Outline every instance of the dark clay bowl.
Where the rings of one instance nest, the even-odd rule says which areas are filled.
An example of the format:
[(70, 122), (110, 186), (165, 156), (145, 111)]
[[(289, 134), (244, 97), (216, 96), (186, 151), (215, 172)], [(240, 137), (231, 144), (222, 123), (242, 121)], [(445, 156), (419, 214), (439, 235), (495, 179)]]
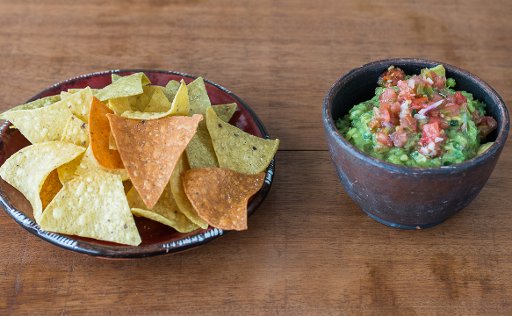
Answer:
[[(370, 63), (351, 71), (336, 81), (325, 97), (323, 105), (323, 123), (330, 153), (340, 179), (349, 196), (372, 218), (386, 225), (406, 229), (418, 229), (437, 225), (469, 204), (478, 194), (490, 176), (506, 141), (509, 128), (509, 114), (501, 97), (487, 84), (477, 77), (463, 70), (444, 63), (419, 59), (389, 59)], [(456, 90), (464, 90), (473, 94), (475, 98), (487, 104), (487, 113), (496, 119), (499, 127), (486, 140), (495, 142), (485, 153), (460, 164), (433, 168), (415, 168), (399, 166), (376, 159), (360, 151), (343, 137), (336, 128), (335, 121), (346, 114), (355, 105), (373, 97), (379, 75), (392, 65), (402, 68), (408, 74), (418, 73), (423, 68), (435, 66), (442, 63), (446, 69), (447, 76), (456, 79)]]
[[(138, 247), (128, 246), (91, 239), (48, 232), (41, 229), (32, 218), (32, 209), (29, 203), (22, 194), (0, 178), (0, 206), (20, 225), (28, 231), (44, 240), (63, 248), (85, 254), (106, 258), (138, 258), (182, 251), (208, 242), (224, 234), (223, 230), (212, 227), (201, 229), (185, 234), (180, 233), (168, 226), (140, 217), (134, 218), (143, 242)], [(62, 91), (72, 88), (101, 88), (111, 83), (111, 74), (127, 75), (136, 72), (144, 72), (154, 85), (165, 86), (169, 80), (183, 80), (188, 83), (195, 79), (195, 76), (177, 72), (157, 70), (137, 69), (133, 70), (114, 70), (84, 75), (58, 83), (42, 91), (29, 100), (30, 101), (46, 96), (58, 94)], [(230, 123), (251, 134), (265, 138), (269, 137), (262, 123), (257, 116), (245, 102), (224, 87), (205, 79), (206, 88), (212, 104), (237, 103), (238, 108), (230, 121)], [(0, 165), (4, 163), (7, 158), (22, 148), (30, 144), (21, 134), (18, 130), (9, 128), (11, 124), (5, 121), (0, 121)], [(252, 215), (268, 194), (273, 180), (274, 168), (274, 159), (266, 170), (266, 177), (262, 188), (249, 200), (248, 209), (248, 216)]]

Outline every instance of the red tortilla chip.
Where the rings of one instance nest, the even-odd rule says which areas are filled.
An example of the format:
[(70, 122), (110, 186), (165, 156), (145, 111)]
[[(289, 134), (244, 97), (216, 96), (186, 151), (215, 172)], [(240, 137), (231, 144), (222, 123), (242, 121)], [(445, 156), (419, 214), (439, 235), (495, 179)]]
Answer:
[(229, 169), (219, 168), (200, 168), (187, 170), (183, 177), (183, 181), (184, 189), (191, 203), (200, 217), (204, 219), (211, 226), (227, 230), (247, 230), (247, 205), (249, 198), (257, 192), (262, 187), (265, 175), (263, 172), (251, 175), (236, 172)]
[(107, 114), (117, 148), (126, 169), (135, 188), (148, 208), (152, 208), (158, 200), (169, 180), (179, 158), (196, 131), (198, 124), (202, 119), (202, 115), (184, 116), (173, 116), (150, 120), (142, 120), (126, 118), (112, 114)]
[(124, 166), (118, 151), (109, 148), (110, 125), (106, 115), (109, 114), (113, 114), (113, 111), (95, 97), (93, 99), (90, 110), (89, 119), (89, 125), (90, 145), (94, 157), (102, 167), (110, 169), (122, 169)]

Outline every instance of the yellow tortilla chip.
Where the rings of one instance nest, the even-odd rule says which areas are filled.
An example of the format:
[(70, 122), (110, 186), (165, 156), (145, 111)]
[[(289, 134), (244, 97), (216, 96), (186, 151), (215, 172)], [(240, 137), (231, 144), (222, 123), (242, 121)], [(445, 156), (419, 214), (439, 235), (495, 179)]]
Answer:
[(133, 188), (127, 193), (127, 198), (133, 214), (140, 217), (145, 217), (171, 227), (181, 233), (187, 233), (198, 229), (199, 227), (193, 223), (183, 214), (179, 211), (175, 201), (174, 200), (169, 186), (166, 186), (160, 198), (156, 204), (152, 209), (148, 210), (137, 191)]
[(102, 167), (97, 161), (92, 153), (90, 145), (85, 152), (77, 167), (73, 171), (75, 175), (82, 175), (94, 170), (99, 169), (103, 171), (118, 175), (120, 176), (123, 181), (128, 180), (129, 176), (127, 170), (123, 168), (121, 169), (111, 169)]
[(209, 99), (205, 85), (202, 77), (199, 77), (192, 82), (188, 84), (188, 90), (190, 106), (190, 114), (200, 114), (205, 115), (206, 111), (211, 105), (210, 99)]
[(186, 194), (197, 213), (207, 222), (214, 227), (227, 230), (243, 230), (247, 229), (247, 205), (249, 198), (259, 190), (263, 184), (265, 175), (263, 172), (253, 175), (242, 174), (228, 169), (218, 168), (206, 168), (202, 169), (191, 169), (186, 171), (183, 177), (183, 184)]
[(142, 94), (143, 92), (143, 86), (151, 84), (150, 81), (144, 73), (140, 72), (131, 75), (122, 77), (113, 82), (109, 85), (100, 90), (96, 93), (96, 97), (101, 101), (105, 101), (111, 99), (125, 97)]
[(97, 162), (103, 167), (109, 169), (120, 169), (124, 168), (123, 164), (118, 151), (109, 149), (109, 142), (111, 131), (110, 125), (107, 116), (108, 114), (112, 114), (112, 111), (103, 103), (94, 97), (89, 116), (89, 138), (92, 152)]
[[(131, 111), (122, 112), (121, 116), (132, 119), (149, 120), (159, 119), (167, 116), (174, 115), (188, 115), (189, 111), (189, 100), (187, 91), (187, 87), (183, 81), (182, 82), (179, 89), (168, 111), (164, 112), (153, 112)], [(166, 99), (165, 95), (161, 92), (162, 94), (158, 96), (160, 100)]]
[[(72, 179), (77, 175), (75, 171), (76, 171), (82, 160), (85, 154), (86, 153), (82, 153), (72, 160), (64, 164), (57, 168), (57, 171), (59, 179), (61, 183), (65, 183)], [(86, 149), (89, 150), (90, 152), (90, 149)]]
[(66, 103), (68, 107), (74, 115), (84, 121), (88, 121), (89, 111), (92, 103), (93, 95), (91, 88), (87, 87), (88, 88), (81, 89), (73, 93), (69, 93), (65, 96), (61, 95), (62, 102)]
[(32, 144), (50, 141), (60, 141), (65, 126), (72, 114), (66, 103), (59, 101), (59, 102), (43, 107), (31, 110), (8, 111), (1, 114), (0, 118), (10, 121)]
[(51, 171), (75, 158), (83, 152), (84, 148), (73, 144), (55, 141), (53, 142), (47, 142), (31, 145), (20, 150), (10, 157), (0, 168), (0, 176), (7, 182), (23, 194), (32, 206), (34, 218), (38, 223), (42, 212), (42, 202), (39, 194), (45, 180)]
[[(164, 89), (162, 87), (149, 85), (143, 87), (143, 93), (138, 95), (126, 97), (117, 98), (108, 100), (108, 107), (116, 114), (120, 115), (127, 111), (144, 111), (147, 107), (156, 91), (161, 91)], [(167, 107), (162, 106), (166, 111), (170, 108), (170, 104), (167, 99)], [(153, 103), (157, 103), (155, 100)]]
[(206, 113), (206, 122), (220, 167), (231, 169), (238, 172), (248, 174), (255, 174), (264, 171), (269, 165), (278, 149), (279, 143), (279, 139), (273, 140), (260, 138), (247, 133), (219, 119), (214, 110), (210, 107)]
[(116, 81), (122, 77), (123, 76), (121, 76), (117, 74), (112, 73), (111, 76), (111, 81), (112, 83)]
[(89, 141), (89, 133), (88, 124), (80, 119), (73, 114), (69, 119), (64, 129), (63, 134), (61, 139), (62, 141), (72, 143), (76, 145), (84, 147), (88, 147)]
[(169, 183), (172, 194), (178, 208), (189, 220), (198, 226), (204, 229), (208, 227), (208, 223), (201, 218), (197, 213), (191, 204), (186, 195), (183, 186), (182, 181), (182, 177), (185, 171), (189, 169), (186, 159), (184, 155), (182, 155), (177, 164), (171, 176), (170, 183)]
[(172, 116), (154, 120), (137, 120), (120, 117), (112, 114), (107, 114), (111, 127), (121, 158), (133, 184), (141, 196), (148, 208), (152, 208), (158, 200), (169, 180), (179, 158), (197, 129), (198, 122), (203, 118), (200, 114), (191, 117), (179, 116)]
[(66, 182), (61, 190), (50, 203), (41, 217), (40, 224), (41, 228), (48, 231), (91, 238), (135, 246), (140, 244), (141, 240), (126, 198), (122, 181), (120, 177), (100, 170), (96, 170)]

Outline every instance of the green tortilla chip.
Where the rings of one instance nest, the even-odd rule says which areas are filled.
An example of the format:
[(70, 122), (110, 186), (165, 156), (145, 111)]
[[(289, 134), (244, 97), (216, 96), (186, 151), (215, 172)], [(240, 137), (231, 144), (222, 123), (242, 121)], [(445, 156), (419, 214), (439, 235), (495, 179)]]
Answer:
[(158, 201), (152, 209), (148, 210), (142, 199), (135, 188), (130, 189), (127, 195), (127, 198), (133, 214), (141, 217), (145, 217), (171, 227), (182, 233), (186, 233), (198, 229), (199, 227), (190, 221), (185, 215), (180, 212), (172, 195), (171, 189), (169, 185), (167, 185)]
[(164, 88), (157, 86), (153, 86), (154, 90), (148, 103), (144, 108), (143, 111), (146, 112), (165, 112), (169, 111), (171, 107), (171, 103), (167, 97), (164, 92)]
[(97, 92), (96, 96), (100, 101), (104, 101), (117, 98), (138, 95), (143, 93), (143, 86), (149, 85), (150, 81), (144, 73), (140, 72), (131, 75), (122, 77)]
[(62, 137), (63, 131), (68, 121), (72, 114), (67, 104), (63, 101), (59, 101), (59, 102), (43, 107), (31, 110), (8, 111), (1, 114), (0, 118), (10, 121), (32, 144), (49, 141), (60, 141)]
[(178, 90), (180, 86), (180, 82), (179, 82), (175, 80), (170, 80), (172, 81), (169, 81), (164, 89), (164, 92), (167, 97), (170, 101), (174, 100), (175, 97)]
[(237, 104), (235, 103), (228, 103), (230, 104), (225, 104), (215, 105), (211, 106), (221, 120), (228, 123), (234, 114), (237, 109)]
[(74, 159), (84, 151), (84, 148), (69, 143), (59, 142), (46, 142), (28, 146), (20, 150), (11, 156), (0, 168), (0, 176), (7, 182), (23, 194), (32, 206), (34, 219), (39, 223), (40, 218), (42, 211), (42, 203), (39, 193), (44, 182), (50, 172), (62, 165)]
[(11, 112), (21, 110), (31, 110), (47, 106), (55, 103), (61, 100), (60, 96), (58, 95), (53, 95), (55, 96), (50, 96), (42, 98), (23, 104), (17, 106), (5, 112)]
[[(199, 168), (218, 167), (219, 165), (212, 142), (211, 138), (206, 125), (206, 121), (201, 121), (199, 125), (196, 133), (186, 149), (187, 158), (192, 169)], [(235, 102), (230, 104), (219, 105), (211, 106), (217, 114), (223, 121), (228, 122), (238, 107)]]
[(190, 106), (190, 114), (200, 114), (205, 115), (206, 111), (211, 105), (210, 99), (209, 99), (205, 85), (202, 77), (199, 77), (187, 85), (188, 90)]
[(205, 121), (201, 121), (198, 126), (196, 133), (186, 148), (186, 152), (189, 163), (192, 169), (199, 168), (218, 167), (219, 166), (218, 162), (209, 132)]
[(214, 149), (221, 168), (227, 168), (241, 173), (250, 174), (255, 174), (263, 171), (267, 168), (277, 151), (279, 144), (279, 140), (273, 140), (260, 138), (247, 133), (219, 119), (214, 110), (210, 106), (206, 113), (206, 124), (211, 137)]
[(88, 124), (77, 117), (72, 115), (69, 119), (64, 129), (61, 141), (65, 142), (72, 143), (79, 146), (87, 147), (89, 143), (89, 133)]
[(141, 240), (126, 198), (121, 177), (99, 170), (94, 171), (66, 182), (61, 190), (50, 203), (41, 217), (40, 224), (41, 228), (48, 231), (91, 238), (135, 246), (140, 244)]

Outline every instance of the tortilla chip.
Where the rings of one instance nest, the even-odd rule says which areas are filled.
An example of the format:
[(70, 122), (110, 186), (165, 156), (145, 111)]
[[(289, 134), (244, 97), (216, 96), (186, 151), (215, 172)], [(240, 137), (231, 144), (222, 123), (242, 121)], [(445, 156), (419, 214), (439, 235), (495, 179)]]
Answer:
[(181, 233), (187, 233), (198, 229), (199, 227), (190, 221), (184, 214), (180, 213), (172, 195), (169, 185), (167, 185), (155, 206), (150, 210), (148, 210), (135, 188), (133, 188), (127, 193), (127, 198), (133, 214), (140, 217), (145, 217), (171, 227)]
[[(219, 165), (214, 149), (211, 138), (206, 125), (206, 121), (200, 121), (196, 134), (186, 148), (186, 152), (191, 168), (199, 168), (218, 167)], [(212, 106), (212, 107), (220, 118), (228, 123), (237, 108), (236, 103), (229, 103), (231, 104), (218, 105)]]
[(182, 177), (185, 171), (189, 169), (186, 158), (183, 154), (177, 164), (171, 176), (170, 183), (169, 183), (172, 194), (178, 208), (189, 220), (198, 226), (204, 229), (208, 228), (208, 223), (201, 218), (200, 218), (188, 199), (183, 188)]
[(203, 169), (191, 169), (186, 171), (183, 177), (183, 183), (185, 192), (198, 214), (213, 227), (228, 230), (243, 230), (247, 229), (247, 205), (249, 198), (257, 192), (262, 187), (265, 175), (264, 173), (260, 173), (252, 175), (243, 174), (228, 169), (218, 168), (207, 168)]
[(109, 149), (109, 139), (111, 131), (109, 121), (106, 115), (113, 113), (106, 105), (95, 98), (93, 98), (93, 102), (91, 107), (89, 119), (89, 136), (92, 152), (97, 162), (103, 167), (110, 169), (122, 169), (124, 166), (118, 151)]
[(173, 170), (180, 156), (195, 133), (198, 123), (203, 117), (197, 114), (191, 117), (173, 116), (155, 120), (133, 120), (114, 115), (109, 113), (107, 116), (122, 160), (130, 176), (131, 181), (141, 196), (148, 208), (152, 208), (158, 200), (169, 180)]
[(143, 86), (150, 84), (150, 81), (144, 73), (140, 72), (131, 75), (122, 77), (97, 92), (96, 96), (100, 101), (104, 101), (112, 99), (131, 96), (141, 94), (143, 93)]
[(179, 82), (175, 80), (170, 80), (172, 81), (169, 81), (164, 89), (164, 92), (167, 97), (170, 101), (174, 100), (175, 97), (180, 86), (180, 82)]
[[(108, 100), (108, 107), (113, 110), (115, 114), (120, 115), (127, 111), (144, 111), (150, 102), (154, 93), (158, 90), (162, 92), (163, 88), (158, 86), (143, 86), (143, 93), (138, 95), (132, 96), (113, 99)], [(167, 110), (170, 108), (170, 103), (166, 99), (168, 106), (164, 109)]]
[(79, 146), (88, 147), (89, 141), (89, 131), (88, 124), (80, 119), (73, 114), (69, 119), (64, 129), (63, 134), (61, 139), (62, 141), (72, 143)]
[(69, 93), (63, 97), (61, 94), (62, 102), (66, 103), (71, 112), (79, 118), (84, 121), (88, 121), (89, 112), (92, 102), (93, 98), (93, 94), (91, 88), (85, 87), (87, 88), (81, 89), (74, 93)]
[(238, 172), (249, 174), (255, 174), (264, 171), (269, 165), (278, 149), (279, 143), (279, 139), (273, 140), (260, 138), (247, 133), (219, 119), (214, 111), (211, 107), (207, 110), (206, 117), (206, 122), (220, 167), (231, 169)]
[(42, 229), (54, 232), (91, 238), (135, 246), (142, 243), (125, 195), (123, 184), (120, 177), (100, 170), (96, 170), (65, 183), (63, 188), (50, 203), (41, 217), (40, 225)]
[(32, 144), (50, 141), (61, 141), (63, 131), (68, 120), (73, 115), (65, 102), (59, 100), (59, 102), (43, 107), (31, 110), (8, 111), (1, 114), (0, 118), (10, 121)]
[[(59, 179), (61, 183), (65, 183), (69, 181), (74, 178), (77, 174), (76, 175), (76, 171), (82, 160), (85, 154), (86, 153), (82, 153), (72, 160), (64, 164), (57, 168), (57, 171)], [(90, 151), (90, 147), (86, 150)]]
[(74, 173), (76, 175), (82, 175), (94, 170), (99, 169), (103, 171), (118, 175), (120, 176), (123, 181), (128, 180), (129, 176), (127, 170), (123, 168), (121, 169), (115, 169), (105, 168), (100, 165), (95, 158), (92, 152), (91, 146), (89, 146), (85, 152), (78, 166), (75, 168)]
[(171, 103), (164, 93), (164, 89), (163, 88), (158, 86), (154, 86), (154, 89), (150, 99), (148, 103), (144, 108), (143, 111), (148, 112), (164, 112), (169, 111), (171, 107)]
[(199, 168), (218, 167), (219, 165), (214, 149), (211, 138), (206, 125), (205, 121), (200, 122), (196, 133), (190, 142), (186, 149), (186, 153), (191, 169)]
[(20, 150), (11, 156), (0, 168), (0, 176), (7, 182), (23, 194), (32, 206), (34, 218), (38, 223), (42, 212), (42, 202), (39, 194), (45, 180), (51, 171), (75, 158), (83, 152), (84, 148), (73, 144), (55, 141), (53, 142), (47, 142), (31, 145)]
[[(187, 87), (183, 81), (182, 82), (179, 89), (168, 111), (164, 112), (152, 112), (132, 111), (128, 111), (124, 112), (121, 116), (132, 119), (149, 120), (159, 119), (167, 116), (174, 115), (188, 115), (189, 111), (189, 102), (188, 98)], [(161, 95), (157, 95), (157, 98), (161, 101), (166, 98), (162, 91)], [(151, 107), (156, 108), (157, 106)], [(167, 104), (164, 105), (167, 106)]]
[(122, 77), (123, 76), (121, 76), (117, 74), (112, 73), (111, 76), (111, 81), (112, 83), (116, 81)]
[(47, 106), (55, 103), (61, 100), (59, 95), (54, 95), (52, 96), (45, 97), (23, 104), (19, 105), (6, 111), (7, 112), (17, 111), (22, 110), (31, 110)]
[(211, 105), (210, 99), (209, 99), (205, 85), (202, 77), (199, 77), (192, 82), (188, 84), (188, 90), (190, 106), (190, 114), (200, 114), (205, 115), (206, 111)]
[(237, 104), (235, 103), (231, 103), (227, 104), (213, 105), (212, 107), (215, 112), (220, 119), (228, 123), (234, 114), (237, 109)]
[(62, 186), (61, 182), (60, 182), (57, 170), (53, 170), (46, 178), (43, 184), (39, 193), (42, 205), (43, 211), (60, 190)]
[(117, 145), (116, 145), (114, 137), (112, 133), (110, 133), (109, 138), (109, 149), (113, 150), (117, 150)]

